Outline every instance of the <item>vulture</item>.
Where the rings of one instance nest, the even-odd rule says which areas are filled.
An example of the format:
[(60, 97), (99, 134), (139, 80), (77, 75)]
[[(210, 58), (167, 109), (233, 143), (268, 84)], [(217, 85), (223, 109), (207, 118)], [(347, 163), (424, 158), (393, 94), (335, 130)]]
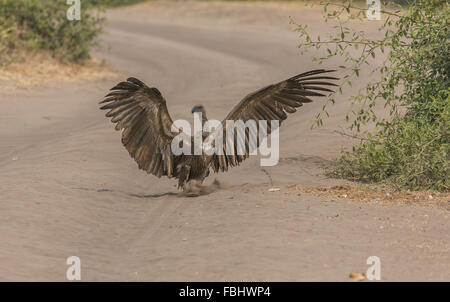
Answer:
[[(248, 136), (245, 141), (246, 151), (242, 155), (225, 153), (208, 155), (204, 153), (199, 155), (174, 154), (171, 149), (172, 140), (180, 133), (172, 132), (173, 121), (168, 111), (165, 99), (157, 88), (150, 87), (134, 77), (130, 77), (126, 80), (115, 85), (100, 103), (102, 110), (109, 110), (106, 114), (115, 125), (115, 129), (122, 132), (122, 143), (132, 157), (137, 163), (139, 168), (158, 177), (165, 176), (178, 179), (178, 187), (186, 191), (191, 180), (201, 184), (211, 170), (215, 172), (226, 171), (230, 168), (238, 165), (249, 156), (248, 143)], [(339, 79), (326, 74), (335, 71), (320, 69), (302, 73), (275, 84), (269, 85), (246, 96), (235, 106), (222, 122), (222, 131), (226, 131), (226, 120), (254, 121), (265, 120), (278, 120), (280, 124), (290, 114), (296, 112), (296, 108), (313, 101), (309, 97), (323, 97), (326, 93), (334, 92), (327, 86), (338, 86), (331, 81)], [(192, 108), (192, 113), (202, 112), (203, 123), (207, 120), (205, 108), (201, 105)], [(271, 133), (270, 125), (267, 134)], [(226, 140), (222, 146), (226, 147)]]

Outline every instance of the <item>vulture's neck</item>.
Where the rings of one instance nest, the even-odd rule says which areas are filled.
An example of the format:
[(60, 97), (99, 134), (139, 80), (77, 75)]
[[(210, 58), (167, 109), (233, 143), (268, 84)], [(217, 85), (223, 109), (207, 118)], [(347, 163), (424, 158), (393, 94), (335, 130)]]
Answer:
[(205, 110), (203, 110), (202, 113), (202, 127), (204, 127), (206, 122), (207, 122), (208, 119), (207, 118)]
[[(208, 121), (205, 110), (204, 109), (200, 112), (196, 112), (195, 116), (196, 115), (201, 113), (201, 117), (202, 129), (203, 130), (205, 126), (205, 123)], [(196, 116), (195, 119), (195, 121), (199, 121), (200, 116)], [(199, 134), (202, 134), (203, 132), (204, 131), (199, 131)], [(194, 130), (195, 128), (195, 123), (194, 125)]]

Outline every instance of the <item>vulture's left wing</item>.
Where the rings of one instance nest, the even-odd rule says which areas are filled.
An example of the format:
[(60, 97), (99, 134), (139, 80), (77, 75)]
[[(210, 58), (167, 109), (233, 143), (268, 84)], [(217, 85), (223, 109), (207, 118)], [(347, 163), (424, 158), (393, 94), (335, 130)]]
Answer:
[(115, 129), (119, 131), (122, 130), (122, 142), (125, 147), (138, 164), (139, 168), (159, 177), (166, 175), (170, 177), (174, 176), (177, 158), (172, 154), (170, 146), (172, 140), (176, 134), (171, 132), (171, 127), (173, 122), (167, 110), (166, 101), (161, 94), (158, 89), (149, 87), (139, 80), (135, 78), (130, 78), (125, 82), (121, 82), (111, 89), (112, 90), (101, 103), (108, 103), (100, 108), (103, 110), (109, 110), (105, 115), (112, 118), (112, 123), (117, 123)]
[[(223, 133), (223, 137), (226, 138), (226, 120), (241, 120), (245, 122), (249, 120), (254, 120), (258, 123), (259, 120), (278, 120), (280, 123), (287, 118), (287, 113), (295, 113), (296, 109), (306, 103), (313, 102), (309, 97), (314, 96), (326, 96), (318, 91), (329, 92), (334, 92), (325, 86), (338, 86), (326, 80), (338, 80), (338, 78), (327, 76), (323, 74), (335, 71), (321, 69), (303, 73), (273, 85), (268, 86), (248, 95), (239, 103), (235, 106), (222, 123)], [(227, 154), (226, 151), (227, 140), (225, 139), (223, 146), (224, 150), (222, 155), (213, 155), (211, 166), (215, 172), (224, 171), (231, 167), (238, 165), (249, 156), (249, 145), (248, 132), (247, 130), (245, 141), (246, 154), (242, 155), (237, 155), (237, 149), (236, 135), (234, 139), (234, 154)], [(270, 126), (268, 128), (268, 135), (271, 131)], [(257, 146), (260, 146), (258, 141)]]

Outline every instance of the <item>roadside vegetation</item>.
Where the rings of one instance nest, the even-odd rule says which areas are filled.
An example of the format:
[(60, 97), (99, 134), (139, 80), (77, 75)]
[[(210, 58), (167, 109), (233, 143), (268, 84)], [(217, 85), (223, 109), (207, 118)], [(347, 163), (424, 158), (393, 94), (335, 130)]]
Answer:
[[(346, 115), (348, 126), (346, 135), (357, 138), (358, 142), (350, 152), (343, 152), (338, 160), (337, 164), (329, 173), (330, 175), (363, 182), (386, 183), (398, 189), (408, 189), (412, 190), (429, 189), (448, 191), (450, 187), (449, 179), (450, 121), (450, 35), (449, 30), (450, 12), (447, 1), (431, 0), (403, 1), (408, 5), (396, 10), (382, 8), (379, 31), (383, 34), (381, 39), (371, 39), (356, 27), (348, 24), (358, 21), (363, 22), (366, 18), (366, 9), (356, 5), (352, 0), (337, 1), (322, 1), (326, 21), (330, 23), (330, 34), (325, 36), (313, 36), (306, 25), (298, 24), (298, 31), (302, 39), (300, 47), (303, 52), (322, 49), (327, 52), (325, 56), (312, 58), (320, 64), (334, 57), (341, 57), (345, 63), (340, 67), (344, 75), (343, 82), (337, 93), (351, 86), (354, 78), (359, 77), (361, 70), (371, 70), (376, 79), (370, 83), (351, 99), (353, 110)], [(334, 95), (317, 116), (317, 125), (321, 126), (327, 114), (328, 105), (334, 103)], [(388, 118), (383, 118), (378, 115), (376, 109), (382, 105), (389, 114)], [(377, 67), (372, 63), (376, 56), (382, 56), (384, 63)]]
[(36, 52), (47, 52), (60, 61), (81, 64), (90, 58), (91, 49), (98, 44), (98, 37), (102, 30), (105, 19), (102, 13), (105, 7), (132, 4), (139, 2), (139, 0), (81, 0), (81, 21), (69, 21), (66, 16), (69, 5), (64, 1), (42, 0), (0, 0), (0, 66), (23, 60), (26, 56)]
[(101, 6), (108, 7), (114, 7), (128, 5), (136, 4), (137, 3), (147, 1), (145, 0), (88, 0), (88, 2), (92, 5), (97, 7)]

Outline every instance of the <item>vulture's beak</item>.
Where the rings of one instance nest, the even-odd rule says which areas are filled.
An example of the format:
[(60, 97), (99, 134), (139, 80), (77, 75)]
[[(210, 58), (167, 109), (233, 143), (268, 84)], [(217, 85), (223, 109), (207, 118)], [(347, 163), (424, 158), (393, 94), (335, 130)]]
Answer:
[(191, 111), (191, 113), (198, 112), (202, 112), (203, 110), (203, 106), (201, 105), (196, 105), (198, 106), (194, 106)]

